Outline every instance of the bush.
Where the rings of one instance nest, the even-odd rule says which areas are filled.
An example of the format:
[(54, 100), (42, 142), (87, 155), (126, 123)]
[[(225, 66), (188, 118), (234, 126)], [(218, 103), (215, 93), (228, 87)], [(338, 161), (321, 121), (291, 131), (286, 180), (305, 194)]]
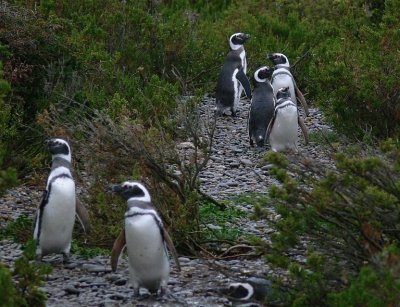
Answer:
[(40, 288), (45, 275), (51, 273), (51, 267), (31, 261), (35, 258), (36, 242), (33, 240), (29, 240), (26, 245), (22, 257), (15, 262), (15, 267), (13, 274), (16, 282), (14, 283), (11, 277), (9, 270), (0, 264), (0, 293), (2, 298), (0, 302), (0, 306), (31, 306), (33, 307), (46, 306), (46, 295)]
[[(292, 288), (292, 299), (301, 305), (315, 305), (326, 301), (327, 292), (344, 286), (344, 276), (355, 276), (366, 262), (376, 271), (375, 259), (389, 243), (400, 247), (398, 216), (400, 212), (400, 182), (399, 163), (400, 151), (394, 142), (386, 142), (383, 146), (387, 154), (375, 152), (373, 157), (363, 153), (360, 148), (350, 148), (347, 153), (336, 153), (334, 157), (335, 167), (330, 169), (304, 158), (297, 159), (289, 155), (290, 161), (277, 153), (269, 153), (266, 158), (275, 165), (271, 172), (282, 182), (281, 186), (270, 187), (270, 196), (275, 204), (276, 212), (282, 217), (277, 220), (273, 218), (270, 222), (275, 224), (277, 231), (272, 237), (272, 248), (267, 257), (272, 263), (289, 268), (296, 281)], [(305, 263), (299, 263), (290, 256), (294, 249), (308, 248), (308, 253), (303, 255), (307, 259)], [(400, 265), (396, 258), (394, 266)], [(267, 211), (263, 215), (269, 216)]]

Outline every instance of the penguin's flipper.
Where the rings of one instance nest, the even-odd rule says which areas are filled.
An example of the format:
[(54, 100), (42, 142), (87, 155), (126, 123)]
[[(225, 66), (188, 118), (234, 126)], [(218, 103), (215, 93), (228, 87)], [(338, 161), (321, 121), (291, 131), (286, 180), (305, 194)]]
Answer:
[(90, 234), (91, 228), (89, 220), (89, 215), (87, 210), (85, 206), (81, 203), (79, 199), (76, 199), (76, 215), (86, 235)]
[(303, 107), (305, 112), (306, 116), (309, 116), (309, 109), (306, 101), (303, 94), (302, 93), (297, 86), (296, 84), (295, 87), (296, 95)]
[(307, 146), (308, 142), (308, 131), (301, 116), (298, 116), (298, 123), (301, 128), (302, 131), (305, 139), (305, 143)]
[(250, 99), (252, 98), (251, 87), (250, 83), (243, 69), (240, 69), (236, 75), (236, 77), (243, 87), (245, 91), (247, 97)]
[(111, 263), (112, 271), (114, 272), (117, 270), (118, 260), (121, 253), (126, 244), (125, 229), (123, 228), (115, 241), (113, 245), (111, 256)]
[(181, 271), (181, 269), (177, 254), (176, 250), (170, 237), (168, 233), (165, 229), (163, 226), (162, 231), (163, 238), (166, 244), (168, 249), (171, 253), (178, 270), (179, 271)]
[(276, 117), (277, 112), (275, 111), (273, 116), (268, 125), (266, 135), (266, 139), (269, 139), (269, 136), (273, 127)]

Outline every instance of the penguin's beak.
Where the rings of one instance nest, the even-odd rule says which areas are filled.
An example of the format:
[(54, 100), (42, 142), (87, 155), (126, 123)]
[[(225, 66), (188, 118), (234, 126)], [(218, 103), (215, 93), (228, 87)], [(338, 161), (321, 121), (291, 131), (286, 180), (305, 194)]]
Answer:
[(106, 192), (110, 193), (113, 192), (118, 192), (122, 191), (122, 185), (118, 184), (113, 184), (115, 185), (110, 185), (105, 188)]
[(275, 55), (274, 53), (269, 53), (268, 55), (267, 53), (267, 58), (271, 60), (274, 59)]

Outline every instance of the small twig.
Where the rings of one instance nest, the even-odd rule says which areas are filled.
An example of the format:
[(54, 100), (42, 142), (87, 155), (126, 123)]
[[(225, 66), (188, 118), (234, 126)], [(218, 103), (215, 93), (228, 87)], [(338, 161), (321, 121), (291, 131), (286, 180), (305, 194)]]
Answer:
[(227, 250), (217, 257), (223, 257), (232, 251), (232, 250), (241, 248), (245, 248), (254, 250), (255, 248), (252, 246), (251, 246), (244, 244), (237, 244), (237, 245), (229, 247)]

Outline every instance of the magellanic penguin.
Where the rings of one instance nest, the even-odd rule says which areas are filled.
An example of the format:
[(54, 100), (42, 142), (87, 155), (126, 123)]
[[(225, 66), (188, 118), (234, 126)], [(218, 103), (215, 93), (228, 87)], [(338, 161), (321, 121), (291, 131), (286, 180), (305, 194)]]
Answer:
[(236, 109), (240, 100), (241, 94), (244, 87), (247, 98), (251, 99), (251, 88), (250, 83), (246, 75), (247, 69), (247, 63), (245, 50), (243, 44), (247, 41), (250, 36), (244, 33), (236, 33), (231, 36), (229, 41), (230, 49), (218, 78), (216, 92), (216, 110), (218, 115), (225, 115), (225, 110), (229, 108), (232, 116), (236, 116)]
[(138, 297), (140, 288), (141, 287), (147, 288), (150, 292), (155, 293), (160, 289), (161, 296), (165, 293), (170, 271), (170, 266), (167, 247), (171, 253), (179, 271), (180, 267), (176, 251), (169, 235), (163, 226), (161, 219), (152, 204), (150, 195), (144, 185), (136, 181), (127, 181), (121, 184), (108, 187), (108, 191), (119, 193), (127, 202), (128, 209), (125, 214), (125, 224), (123, 229), (114, 244), (112, 252), (111, 264), (113, 271), (116, 271), (119, 256), (126, 244), (129, 262), (130, 279), (134, 289), (134, 295)]
[(76, 213), (85, 231), (89, 231), (89, 224), (87, 211), (76, 199), (75, 182), (72, 175), (71, 166), (71, 150), (67, 141), (57, 138), (46, 140), (46, 142), (52, 155), (52, 164), (51, 171), (48, 177), (46, 187), (39, 207), (37, 212), (35, 221), (34, 238), (37, 244), (36, 253), (39, 260), (45, 255), (52, 253), (63, 253), (64, 262), (68, 260), (71, 245), (72, 235)]
[(280, 53), (271, 53), (266, 56), (273, 62), (275, 66), (275, 70), (273, 73), (271, 81), (274, 90), (275, 96), (280, 88), (289, 87), (291, 99), (295, 104), (297, 101), (296, 97), (298, 98), (304, 109), (306, 116), (309, 116), (309, 111), (308, 106), (304, 97), (304, 96), (297, 86), (294, 78), (290, 70), (290, 66), (288, 58), (284, 54)]
[(228, 284), (227, 287), (221, 288), (219, 292), (229, 299), (232, 302), (232, 306), (261, 306), (260, 304), (264, 303), (267, 298), (272, 292), (272, 284), (270, 281), (263, 278), (255, 277), (251, 277), (247, 279), (240, 282), (236, 282)]
[(305, 137), (305, 142), (307, 145), (308, 139), (308, 133), (303, 121), (298, 112), (296, 104), (292, 101), (289, 86), (278, 90), (276, 95), (277, 100), (275, 108), (274, 117), (270, 123), (267, 134), (269, 138), (269, 142), (273, 151), (278, 152), (288, 150), (297, 151), (298, 131), (299, 124)]
[(272, 86), (269, 80), (274, 70), (274, 69), (267, 66), (263, 66), (255, 71), (254, 76), (254, 86), (248, 120), (248, 126), (250, 145), (253, 146), (254, 142), (260, 147), (264, 146), (268, 126), (273, 117), (275, 108), (275, 98)]

